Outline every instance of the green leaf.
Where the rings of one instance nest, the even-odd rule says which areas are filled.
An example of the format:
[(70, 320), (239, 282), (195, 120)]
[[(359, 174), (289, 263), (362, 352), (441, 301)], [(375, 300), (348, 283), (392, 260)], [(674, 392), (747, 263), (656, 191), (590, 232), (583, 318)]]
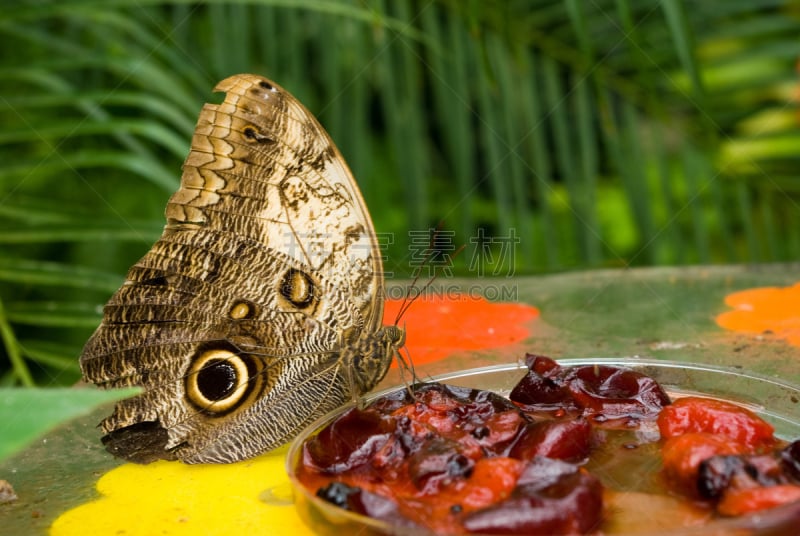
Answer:
[(102, 308), (98, 305), (76, 302), (38, 301), (40, 302), (14, 302), (7, 305), (6, 317), (14, 323), (53, 328), (94, 328), (100, 323), (102, 316)]
[(2, 301), (0, 301), (0, 336), (2, 339), (6, 354), (11, 365), (11, 371), (16, 378), (23, 386), (32, 387), (34, 384), (33, 378), (27, 364), (24, 359), (16, 336), (9, 321), (11, 320)]
[[(512, 226), (523, 237), (515, 256), (517, 275), (601, 266), (783, 261), (800, 255), (800, 180), (797, 151), (798, 133), (797, 58), (800, 54), (800, 22), (784, 0), (732, 0), (717, 3), (545, 0), (530, 2), (361, 2), (357, 0), (66, 0), (10, 2), (0, 20), (0, 183), (0, 298), (7, 307), (0, 360), (0, 382), (19, 384), (27, 368), (33, 381), (67, 363), (58, 352), (29, 352), (19, 347), (34, 329), (45, 344), (73, 348), (99, 318), (100, 301), (162, 231), (166, 199), (176, 189), (199, 111), (205, 102), (221, 102), (212, 90), (216, 81), (240, 71), (264, 74), (290, 90), (322, 121), (352, 167), (378, 231), (392, 237), (386, 264), (399, 276), (412, 273), (410, 233), (443, 224), (457, 242), (471, 244), (479, 227), (496, 236)], [(471, 276), (467, 262), (458, 262), (456, 273)], [(41, 300), (61, 304), (50, 311)]]
[(41, 225), (31, 226), (25, 229), (18, 229), (0, 230), (0, 243), (11, 244), (24, 244), (48, 242), (82, 242), (86, 241), (95, 242), (109, 241), (120, 242), (138, 242), (149, 245), (159, 237), (160, 231), (150, 226), (113, 222), (107, 222), (98, 224), (88, 223), (79, 226), (73, 225)]
[(85, 414), (100, 404), (128, 397), (136, 393), (136, 390), (127, 389), (123, 390), (104, 391), (92, 388), (84, 388), (16, 389), (0, 388), (0, 453), (0, 460), (21, 450), (28, 444), (58, 424)]
[(122, 282), (122, 278), (116, 274), (111, 274), (72, 265), (50, 262), (11, 258), (0, 258), (0, 281), (4, 281), (30, 285), (63, 286), (110, 292), (115, 291)]

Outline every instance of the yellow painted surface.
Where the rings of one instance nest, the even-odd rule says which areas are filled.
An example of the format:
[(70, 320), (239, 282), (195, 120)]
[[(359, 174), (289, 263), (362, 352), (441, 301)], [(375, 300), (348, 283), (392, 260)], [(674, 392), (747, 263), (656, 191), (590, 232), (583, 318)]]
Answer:
[(189, 465), (173, 462), (157, 462), (147, 465), (125, 464), (103, 475), (96, 484), (101, 498), (66, 511), (51, 526), (51, 536), (73, 536), (117, 534), (126, 536), (147, 535), (193, 535), (269, 534), (273, 536), (298, 536), (311, 535), (297, 514), (293, 505), (290, 483), (284, 469), (285, 448), (250, 460), (228, 465)]

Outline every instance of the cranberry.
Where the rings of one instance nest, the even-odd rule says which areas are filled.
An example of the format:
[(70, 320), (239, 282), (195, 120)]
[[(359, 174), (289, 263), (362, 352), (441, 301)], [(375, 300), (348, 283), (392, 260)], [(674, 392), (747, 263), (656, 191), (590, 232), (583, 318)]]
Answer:
[(368, 463), (372, 455), (379, 450), (390, 438), (396, 427), (394, 422), (374, 411), (354, 409), (348, 411), (327, 426), (304, 445), (303, 458), (304, 464), (322, 472), (337, 474)]
[(410, 528), (420, 528), (400, 513), (396, 502), (381, 495), (367, 491), (355, 486), (350, 486), (341, 482), (333, 482), (327, 486), (320, 488), (316, 494), (320, 498), (341, 508), (395, 525)]
[(340, 508), (352, 510), (350, 506), (351, 498), (354, 498), (362, 491), (360, 487), (350, 486), (341, 482), (333, 482), (326, 486), (318, 489), (316, 496)]
[(718, 499), (725, 493), (733, 489), (744, 489), (762, 486), (771, 486), (786, 483), (787, 479), (783, 473), (778, 459), (772, 455), (728, 455), (724, 456), (714, 456), (702, 462), (699, 466), (697, 484), (700, 496), (710, 499)]
[(655, 417), (663, 407), (670, 404), (670, 399), (657, 382), (648, 376), (631, 370), (608, 366), (579, 366), (566, 374), (566, 385), (578, 405), (589, 412), (602, 415), (607, 418), (640, 418)]
[(597, 479), (574, 465), (545, 458), (538, 458), (523, 471), (511, 497), (493, 506), (472, 513), (464, 517), (463, 525), (466, 530), (473, 533), (550, 535), (555, 534), (585, 534), (597, 528), (602, 519), (602, 486)]
[(528, 368), (538, 374), (543, 375), (560, 371), (561, 367), (557, 362), (551, 358), (544, 356), (527, 353), (525, 357)]
[(592, 428), (584, 418), (575, 420), (555, 421), (545, 421), (527, 424), (520, 433), (508, 453), (510, 457), (523, 460), (532, 460), (537, 456), (541, 456), (575, 462), (585, 459), (590, 453)]
[(769, 487), (789, 484), (794, 485), (800, 483), (797, 472), (797, 460), (792, 457), (800, 448), (800, 441), (796, 441), (783, 449), (764, 454), (717, 455), (704, 460), (699, 466), (697, 482), (699, 492), (701, 496), (711, 499), (718, 499), (729, 492), (759, 487)]
[(425, 385), (423, 384), (416, 384), (406, 389), (399, 389), (382, 396), (374, 401), (369, 405), (369, 409), (374, 410), (382, 414), (387, 415), (404, 406), (413, 402), (412, 393)]
[(780, 456), (782, 465), (787, 474), (798, 483), (800, 483), (800, 440), (796, 440), (781, 451)]
[(578, 409), (571, 394), (559, 379), (548, 378), (530, 370), (524, 378), (514, 387), (509, 396), (510, 400), (519, 404), (527, 411), (574, 411)]
[(662, 408), (670, 403), (670, 399), (656, 381), (646, 375), (627, 369), (603, 365), (566, 368), (559, 365), (553, 360), (542, 356), (528, 356), (529, 371), (511, 392), (510, 399), (519, 404), (527, 411), (556, 412), (560, 415), (577, 412), (594, 417), (595, 422), (603, 422), (613, 419), (638, 419), (655, 417)]
[(720, 400), (700, 397), (687, 397), (679, 399), (660, 413), (657, 420), (662, 438), (669, 438), (690, 433), (707, 433), (730, 439), (755, 450), (762, 447), (774, 446), (775, 440), (773, 435), (774, 429), (771, 425), (747, 409), (732, 403)]
[[(703, 461), (715, 456), (738, 454), (746, 451), (746, 447), (730, 439), (706, 433), (688, 433), (667, 439), (662, 446), (662, 472), (666, 479), (672, 487), (685, 494), (693, 497), (699, 493), (708, 493), (698, 487), (698, 480), (699, 468)], [(716, 484), (708, 484), (708, 487), (716, 487)]]
[(408, 469), (409, 477), (416, 488), (430, 492), (436, 489), (442, 480), (450, 480), (454, 478), (467, 477), (472, 471), (475, 462), (461, 452), (458, 443), (442, 438), (437, 438), (427, 442), (409, 458)]
[[(788, 484), (764, 487), (747, 488), (726, 493), (717, 505), (717, 513), (728, 516), (739, 516), (772, 508), (792, 502), (800, 501), (800, 486)], [(786, 518), (786, 521), (769, 533), (776, 534), (796, 534), (798, 518), (796, 509), (794, 509), (794, 519)]]
[[(503, 397), (491, 392), (437, 384), (426, 384), (415, 392), (415, 402), (395, 410), (391, 415), (399, 421), (404, 419), (413, 424), (399, 426), (403, 430), (416, 427), (416, 430), (424, 430), (461, 443), (466, 448), (496, 454), (502, 453), (516, 437), (522, 427), (528, 420), (518, 407)], [(416, 443), (418, 444), (425, 439), (417, 434)], [(409, 452), (415, 451), (417, 447), (410, 447)]]

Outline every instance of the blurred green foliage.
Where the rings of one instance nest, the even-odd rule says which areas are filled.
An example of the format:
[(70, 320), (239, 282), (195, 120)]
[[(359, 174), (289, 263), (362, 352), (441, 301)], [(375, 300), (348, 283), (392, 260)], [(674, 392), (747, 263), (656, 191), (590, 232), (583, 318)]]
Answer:
[[(437, 248), (445, 256), (462, 243), (467, 247), (455, 262), (455, 273), (475, 277), (480, 260), (486, 274), (521, 274), (584, 268), (642, 265), (783, 261), (800, 255), (800, 120), (797, 63), (800, 52), (800, 6), (787, 0), (705, 2), (638, 0), (437, 0), (165, 1), (139, 0), (18, 0), (4, 3), (0, 20), (0, 329), (0, 385), (69, 384), (79, 376), (76, 360), (83, 342), (99, 322), (103, 304), (122, 281), (125, 272), (160, 235), (165, 202), (177, 185), (198, 112), (218, 80), (240, 71), (268, 75), (295, 94), (325, 124), (356, 175), (380, 233), (388, 233), (388, 270), (399, 276), (409, 275), (430, 231), (442, 222)], [(501, 251), (511, 236), (520, 237), (510, 257)]]

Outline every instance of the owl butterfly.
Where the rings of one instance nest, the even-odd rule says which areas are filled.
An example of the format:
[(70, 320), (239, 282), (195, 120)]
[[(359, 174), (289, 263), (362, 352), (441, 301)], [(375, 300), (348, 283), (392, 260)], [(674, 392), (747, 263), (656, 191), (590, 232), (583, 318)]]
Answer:
[(321, 125), (292, 95), (271, 81), (245, 73), (222, 80), (214, 90), (227, 92), (223, 103), (203, 105), (178, 189), (168, 202), (164, 232), (148, 253), (128, 271), (126, 280), (104, 308), (104, 320), (86, 344), (80, 361), (84, 379), (105, 388), (139, 385), (144, 392), (117, 404), (114, 413), (101, 422), (106, 448), (115, 455), (139, 463), (165, 459), (196, 463), (238, 461), (284, 444), (315, 419), (370, 390), (384, 377), (393, 357), (405, 340), (404, 332), (395, 326), (383, 326), (382, 261), (369, 213), (346, 163)]

